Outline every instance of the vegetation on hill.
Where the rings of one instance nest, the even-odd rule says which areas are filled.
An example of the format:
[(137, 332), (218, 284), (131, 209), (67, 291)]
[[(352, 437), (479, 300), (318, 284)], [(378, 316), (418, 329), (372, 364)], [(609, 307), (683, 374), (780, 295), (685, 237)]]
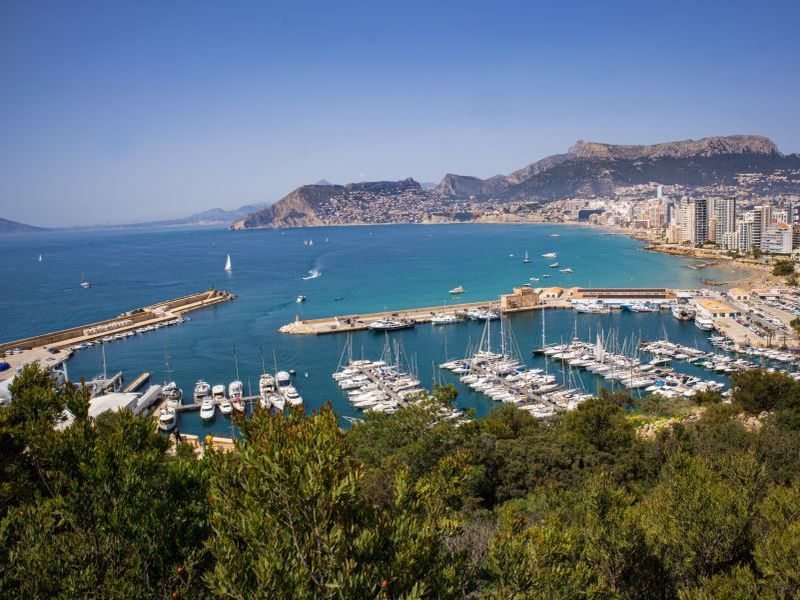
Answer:
[[(181, 447), (175, 453), (150, 422), (123, 411), (90, 420), (85, 390), (55, 391), (45, 373), (29, 367), (14, 382), (15, 402), (0, 411), (0, 596), (8, 598), (64, 597), (397, 598), (657, 598), (691, 600), (718, 598), (791, 598), (800, 596), (800, 384), (786, 375), (756, 371), (733, 375), (731, 404), (722, 403), (720, 394), (706, 394), (695, 401), (605, 393), (545, 423), (513, 407), (502, 406), (485, 418), (460, 424), (440, 417), (441, 406), (455, 401), (455, 389), (446, 385), (397, 415), (368, 415), (363, 423), (345, 432), (329, 405), (312, 415), (272, 416), (258, 409), (251, 420), (239, 422), (242, 437), (233, 453), (208, 450), (201, 461)], [(76, 416), (72, 426), (56, 429), (65, 406)]]

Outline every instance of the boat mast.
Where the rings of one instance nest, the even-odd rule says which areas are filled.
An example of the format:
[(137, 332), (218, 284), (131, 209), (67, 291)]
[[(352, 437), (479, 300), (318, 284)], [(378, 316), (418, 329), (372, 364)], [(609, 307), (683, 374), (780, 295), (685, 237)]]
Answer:
[(235, 343), (233, 346), (233, 350), (235, 367), (236, 381), (240, 381), (238, 365), (238, 357), (236, 352), (236, 348)]

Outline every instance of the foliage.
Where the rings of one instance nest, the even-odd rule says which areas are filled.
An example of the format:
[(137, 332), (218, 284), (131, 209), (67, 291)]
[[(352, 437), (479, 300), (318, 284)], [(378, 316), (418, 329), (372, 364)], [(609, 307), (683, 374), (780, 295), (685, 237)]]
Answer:
[(777, 276), (789, 276), (794, 274), (794, 267), (795, 263), (791, 260), (777, 260), (774, 265), (772, 273)]
[[(124, 412), (88, 419), (89, 394), (82, 388), (55, 389), (47, 374), (31, 366), (15, 378), (13, 403), (0, 411), (0, 596), (12, 598), (60, 597), (411, 598), (547, 598), (708, 600), (719, 598), (800, 598), (800, 384), (785, 375), (758, 371), (735, 374), (730, 405), (714, 392), (690, 399), (632, 398), (627, 393), (603, 393), (562, 415), (542, 422), (513, 406), (503, 405), (482, 419), (463, 422), (442, 418), (442, 408), (455, 402), (455, 389), (446, 385), (394, 415), (370, 415), (348, 432), (328, 405), (313, 415), (272, 416), (258, 408), (252, 419), (237, 422), (242, 435), (233, 453), (207, 448), (201, 460), (185, 445), (174, 450), (149, 420)], [(643, 437), (635, 423), (668, 418), (673, 422)], [(74, 418), (63, 423), (65, 408)]]
[(397, 472), (390, 506), (383, 508), (371, 503), (357, 492), (363, 477), (363, 469), (347, 452), (337, 418), (329, 406), (311, 417), (292, 415), (289, 419), (260, 412), (242, 426), (243, 438), (234, 454), (211, 453), (211, 504), (213, 533), (207, 544), (215, 559), (215, 566), (205, 579), (213, 595), (233, 597), (373, 598), (385, 588), (395, 595), (454, 597), (461, 591), (458, 584), (460, 558), (449, 553), (444, 541), (460, 525), (454, 511), (464, 477), (463, 456), (446, 457), (424, 475), (413, 482), (408, 469)]

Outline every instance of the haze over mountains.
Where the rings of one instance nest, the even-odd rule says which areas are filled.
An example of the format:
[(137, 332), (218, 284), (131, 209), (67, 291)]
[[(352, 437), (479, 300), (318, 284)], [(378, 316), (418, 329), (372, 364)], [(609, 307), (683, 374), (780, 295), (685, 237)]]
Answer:
[[(783, 155), (768, 137), (750, 135), (736, 135), (645, 145), (618, 145), (579, 141), (565, 153), (547, 157), (507, 175), (497, 175), (486, 179), (465, 175), (447, 174), (435, 188), (427, 190), (411, 178), (398, 182), (370, 182), (342, 185), (309, 185), (298, 188), (273, 205), (244, 217), (231, 226), (235, 229), (271, 227), (313, 226), (362, 222), (356, 213), (359, 207), (370, 211), (370, 202), (379, 207), (379, 214), (370, 216), (369, 222), (394, 222), (400, 212), (390, 207), (393, 199), (407, 208), (409, 219), (403, 222), (427, 222), (425, 214), (436, 214), (437, 209), (455, 200), (510, 202), (530, 201), (543, 202), (574, 197), (612, 197), (618, 187), (652, 183), (673, 184), (693, 187), (734, 184), (741, 173), (772, 173), (778, 170), (800, 168), (800, 158), (797, 154)], [(787, 183), (786, 190), (775, 189), (774, 192), (797, 191), (792, 183)]]

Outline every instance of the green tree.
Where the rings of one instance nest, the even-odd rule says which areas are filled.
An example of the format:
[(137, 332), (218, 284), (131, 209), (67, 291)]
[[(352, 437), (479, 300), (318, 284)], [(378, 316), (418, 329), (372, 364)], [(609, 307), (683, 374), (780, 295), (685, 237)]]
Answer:
[(413, 481), (408, 470), (398, 471), (389, 506), (376, 506), (358, 491), (365, 471), (349, 456), (344, 441), (347, 434), (339, 427), (337, 417), (328, 405), (314, 416), (292, 415), (287, 419), (258, 411), (251, 421), (241, 423), (243, 437), (234, 453), (209, 453), (212, 473), (210, 497), (213, 533), (207, 544), (217, 563), (205, 578), (210, 592), (216, 596), (264, 598), (373, 598), (383, 591), (395, 596), (454, 598), (464, 593), (461, 578), (463, 560), (449, 551), (445, 541), (456, 532), (460, 524), (455, 511), (461, 495), (465, 473), (463, 456), (446, 457), (421, 477)]
[(763, 578), (768, 598), (797, 598), (800, 594), (800, 478), (790, 487), (774, 487), (765, 499), (760, 509), (761, 516), (758, 540), (755, 547), (754, 554), (757, 567)]
[[(25, 428), (30, 434), (24, 451), (39, 479), (35, 496), (26, 498), (0, 522), (0, 594), (4, 597), (76, 597), (97, 596), (111, 598), (167, 596), (174, 592), (193, 595), (201, 591), (199, 579), (193, 577), (195, 567), (201, 568), (203, 560), (202, 540), (207, 536), (205, 513), (206, 486), (202, 463), (168, 459), (168, 442), (156, 432), (153, 420), (134, 417), (130, 412), (106, 413), (91, 421), (88, 416), (88, 392), (69, 388), (56, 394), (55, 403), (65, 403), (75, 417), (74, 422), (62, 430), (39, 428), (35, 414)], [(12, 406), (22, 402), (41, 382), (38, 376), (20, 382)]]
[(790, 260), (778, 260), (774, 265), (772, 271), (773, 275), (780, 276), (789, 276), (794, 274), (794, 261)]
[[(676, 589), (699, 587), (705, 578), (714, 577), (723, 566), (747, 559), (751, 548), (750, 532), (762, 482), (760, 467), (750, 454), (738, 454), (729, 458), (726, 464), (712, 466), (707, 460), (678, 452), (662, 470), (661, 480), (636, 508), (649, 546), (665, 567)], [(727, 478), (720, 475), (719, 470), (726, 471)]]
[(794, 409), (800, 407), (800, 384), (785, 373), (779, 372), (771, 373), (757, 369), (732, 374), (731, 380), (732, 398), (748, 412), (755, 413), (777, 409)]

